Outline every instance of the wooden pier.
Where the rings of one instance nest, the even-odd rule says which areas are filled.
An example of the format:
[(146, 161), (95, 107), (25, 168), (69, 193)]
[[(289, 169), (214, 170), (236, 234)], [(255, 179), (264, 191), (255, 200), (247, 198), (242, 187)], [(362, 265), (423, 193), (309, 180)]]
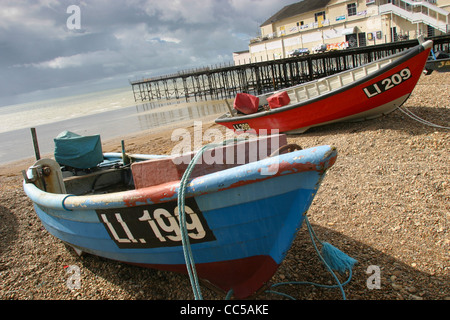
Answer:
[[(145, 102), (166, 99), (205, 100), (214, 100), (232, 98), (239, 92), (246, 92), (256, 95), (277, 90), (330, 75), (385, 57), (417, 45), (417, 40), (409, 40), (380, 45), (361, 47), (315, 54), (305, 56), (259, 62), (236, 66), (221, 67), (197, 69), (191, 72), (182, 72), (175, 74), (134, 81), (130, 81), (135, 101)], [(434, 51), (442, 51), (449, 52), (450, 40), (450, 34), (438, 37), (431, 38), (434, 42)]]

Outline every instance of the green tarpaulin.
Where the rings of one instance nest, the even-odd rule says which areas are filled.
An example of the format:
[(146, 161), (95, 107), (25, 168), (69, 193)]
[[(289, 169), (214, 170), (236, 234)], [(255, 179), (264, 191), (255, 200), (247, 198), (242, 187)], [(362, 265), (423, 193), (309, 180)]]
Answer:
[(57, 136), (54, 140), (55, 144), (55, 159), (59, 164), (79, 169), (86, 169), (95, 167), (103, 161), (103, 156), (101, 144), (101, 140), (99, 135), (87, 136), (82, 136), (69, 131), (64, 131)]

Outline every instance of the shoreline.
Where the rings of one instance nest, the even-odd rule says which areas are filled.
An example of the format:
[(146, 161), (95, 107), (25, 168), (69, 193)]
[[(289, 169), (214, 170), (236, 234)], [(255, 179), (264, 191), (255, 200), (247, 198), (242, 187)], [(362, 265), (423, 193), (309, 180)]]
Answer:
[[(176, 122), (157, 127), (144, 130), (137, 132), (102, 140), (102, 146), (103, 152), (121, 152), (121, 141), (124, 140), (127, 153), (142, 153), (136, 149), (144, 147), (147, 140), (152, 140), (148, 137), (152, 137), (156, 140), (160, 140), (161, 137), (168, 137), (163, 146), (154, 150), (157, 152), (151, 152), (151, 154), (159, 154), (158, 152), (164, 152), (162, 154), (167, 154), (166, 145), (171, 143), (173, 144), (177, 143), (170, 139), (173, 130), (181, 128), (192, 129), (194, 121), (201, 121), (206, 124), (207, 127), (216, 126), (217, 128), (222, 130), (224, 127), (214, 124), (215, 115), (202, 117), (201, 119), (193, 119)], [(10, 176), (21, 175), (21, 170), (25, 170), (36, 161), (33, 154), (29, 157), (4, 163), (0, 165), (0, 177), (5, 176)], [(45, 152), (47, 153), (41, 153), (41, 158), (54, 158), (53, 153)]]
[[(337, 162), (328, 172), (308, 212), (309, 219), (319, 239), (330, 243), (357, 260), (350, 283), (343, 288), (349, 300), (450, 300), (449, 220), (450, 216), (450, 168), (449, 163), (450, 131), (423, 125), (397, 110), (387, 116), (367, 121), (351, 123), (338, 123), (311, 129), (301, 135), (288, 135), (288, 143), (296, 143), (304, 148), (327, 144), (335, 146), (338, 152)], [(21, 173), (34, 159), (11, 163), (8, 168), (0, 167), (1, 190), (0, 217), (3, 223), (0, 227), (0, 299), (73, 300), (121, 299), (134, 300), (192, 300), (193, 296), (188, 276), (140, 268), (88, 255), (78, 256), (43, 228), (22, 188)], [(444, 126), (450, 125), (450, 73), (436, 73), (422, 77), (404, 107), (426, 120)], [(271, 282), (302, 281), (333, 285), (334, 280), (318, 259), (304, 225)], [(120, 152), (120, 141), (124, 140), (127, 153), (169, 154), (177, 142), (171, 140), (172, 130), (182, 127), (191, 130), (197, 119), (102, 141), (103, 152)], [(306, 285), (302, 286), (285, 286), (280, 290), (298, 299), (309, 300), (342, 300), (339, 290)], [(81, 289), (69, 290), (65, 284), (69, 276), (63, 266), (76, 265), (81, 269)], [(368, 281), (373, 266), (380, 267), (380, 289), (369, 288)], [(225, 296), (202, 286), (204, 299), (222, 300)], [(214, 117), (201, 118), (203, 132), (211, 128), (225, 128), (214, 123)], [(277, 295), (263, 293), (254, 299), (284, 299)]]
[[(224, 100), (213, 100), (196, 102), (172, 101), (160, 101), (129, 106), (98, 113), (96, 112), (72, 118), (62, 119), (47, 123), (33, 126), (36, 130), (39, 143), (39, 148), (42, 154), (52, 153), (54, 148), (53, 140), (57, 135), (66, 130), (85, 136), (99, 134), (102, 140), (116, 139), (125, 136), (142, 133), (166, 128), (175, 125), (183, 125), (187, 122), (199, 118), (214, 118), (225, 110)], [(0, 148), (4, 151), (0, 153), (0, 167), (18, 161), (34, 156), (34, 151), (30, 128), (23, 128), (0, 133)]]

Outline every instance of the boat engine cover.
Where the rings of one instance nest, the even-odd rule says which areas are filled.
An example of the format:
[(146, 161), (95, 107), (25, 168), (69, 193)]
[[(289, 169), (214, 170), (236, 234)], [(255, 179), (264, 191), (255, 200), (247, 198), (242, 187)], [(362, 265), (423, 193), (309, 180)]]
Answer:
[(69, 166), (78, 169), (86, 169), (93, 168), (103, 161), (103, 156), (100, 135), (86, 136), (82, 136), (69, 131), (64, 131), (57, 136), (54, 140), (55, 144), (55, 149), (54, 153), (56, 161), (61, 165)]
[(239, 111), (245, 114), (250, 114), (254, 113), (258, 111), (259, 103), (259, 98), (250, 94), (244, 93), (237, 93), (237, 94), (234, 101), (234, 108)]
[(286, 91), (282, 91), (282, 92), (277, 93), (267, 98), (268, 103), (270, 108), (272, 109), (281, 107), (286, 105), (290, 103), (290, 98), (287, 92)]

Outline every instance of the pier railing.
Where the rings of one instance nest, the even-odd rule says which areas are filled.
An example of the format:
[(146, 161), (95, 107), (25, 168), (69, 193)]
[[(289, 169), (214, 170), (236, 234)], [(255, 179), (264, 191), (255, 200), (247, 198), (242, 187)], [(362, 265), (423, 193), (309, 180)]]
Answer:
[[(409, 40), (384, 44), (332, 51), (304, 56), (288, 58), (234, 66), (205, 67), (186, 72), (180, 72), (175, 74), (140, 80), (130, 81), (136, 103), (164, 99), (169, 100), (174, 99), (197, 100), (216, 100), (234, 97), (239, 92), (245, 92), (253, 94), (260, 94), (277, 90), (341, 72), (399, 52), (418, 44), (418, 40)], [(431, 38), (434, 42), (434, 50), (449, 52), (450, 42), (450, 34)]]

